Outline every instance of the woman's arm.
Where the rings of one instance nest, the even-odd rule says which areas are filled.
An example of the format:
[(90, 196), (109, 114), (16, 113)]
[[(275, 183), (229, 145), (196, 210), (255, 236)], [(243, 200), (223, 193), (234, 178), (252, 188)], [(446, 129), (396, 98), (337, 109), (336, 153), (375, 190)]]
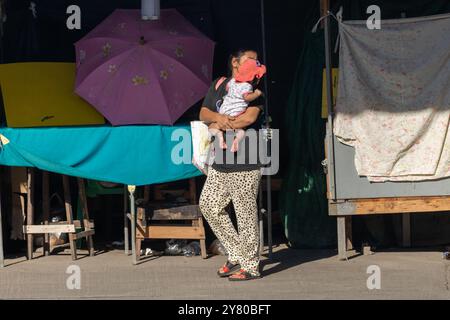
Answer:
[(233, 125), (233, 121), (237, 118), (217, 113), (217, 112), (211, 111), (208, 107), (207, 107), (202, 107), (200, 111), (200, 115), (199, 116), (200, 120), (205, 122), (208, 123), (216, 123), (220, 130), (234, 129)]
[(251, 125), (257, 120), (261, 110), (259, 107), (251, 106), (247, 108), (247, 109), (243, 114), (231, 121), (231, 122), (233, 129), (244, 129), (249, 126)]

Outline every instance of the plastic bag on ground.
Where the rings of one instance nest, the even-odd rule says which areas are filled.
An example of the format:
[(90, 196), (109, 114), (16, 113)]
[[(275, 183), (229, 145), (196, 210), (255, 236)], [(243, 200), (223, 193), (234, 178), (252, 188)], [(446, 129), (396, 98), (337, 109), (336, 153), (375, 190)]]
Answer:
[(182, 248), (182, 252), (184, 256), (189, 256), (187, 257), (193, 256), (200, 255), (201, 250), (200, 245), (201, 244), (197, 241), (193, 241), (191, 242)]
[(183, 253), (182, 249), (186, 246), (187, 242), (186, 240), (173, 239), (166, 241), (166, 245), (165, 254), (168, 255), (179, 255), (183, 254)]
[(224, 256), (228, 255), (228, 254), (225, 248), (217, 238), (216, 241), (215, 239), (211, 245), (210, 244), (209, 250), (212, 254), (216, 255), (220, 255)]

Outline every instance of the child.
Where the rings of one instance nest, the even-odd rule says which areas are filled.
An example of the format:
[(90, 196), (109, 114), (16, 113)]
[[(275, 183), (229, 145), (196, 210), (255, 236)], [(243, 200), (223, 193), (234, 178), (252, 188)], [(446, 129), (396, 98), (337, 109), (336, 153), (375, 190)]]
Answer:
[[(227, 92), (218, 113), (236, 117), (245, 112), (250, 102), (255, 100), (263, 94), (259, 89), (254, 90), (254, 88), (259, 82), (262, 77), (266, 72), (266, 67), (262, 65), (256, 60), (252, 59), (247, 59), (238, 69), (238, 74), (227, 83)], [(223, 149), (227, 149), (223, 133), (214, 122), (209, 127), (209, 131), (212, 136), (216, 136), (219, 140), (219, 146)], [(245, 130), (239, 129), (235, 131), (235, 135), (230, 152), (238, 152), (239, 143), (245, 136)]]

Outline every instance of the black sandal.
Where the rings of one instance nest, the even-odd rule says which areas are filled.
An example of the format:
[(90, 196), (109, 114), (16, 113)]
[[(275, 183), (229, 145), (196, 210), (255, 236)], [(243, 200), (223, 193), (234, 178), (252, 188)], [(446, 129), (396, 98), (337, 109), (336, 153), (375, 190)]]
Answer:
[(227, 261), (218, 271), (217, 273), (219, 277), (227, 277), (231, 275), (237, 271), (240, 267), (239, 263), (235, 264), (231, 263), (232, 262)]
[(229, 277), (228, 278), (229, 281), (246, 281), (250, 280), (262, 278), (261, 277), (260, 275), (253, 275), (247, 271), (240, 269), (240, 270)]

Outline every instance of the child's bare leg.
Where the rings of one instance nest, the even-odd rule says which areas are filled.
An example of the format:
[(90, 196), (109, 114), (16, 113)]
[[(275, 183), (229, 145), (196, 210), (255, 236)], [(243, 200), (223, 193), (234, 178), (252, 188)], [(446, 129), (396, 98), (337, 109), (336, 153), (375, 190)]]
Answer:
[(219, 144), (220, 148), (225, 149), (227, 148), (227, 146), (225, 142), (223, 132), (219, 129), (215, 123), (214, 123), (209, 126), (209, 131), (211, 135), (217, 137), (219, 140)]
[(232, 152), (237, 152), (239, 148), (239, 144), (241, 140), (245, 137), (245, 130), (241, 129), (237, 129), (239, 130), (235, 130), (235, 138), (234, 138), (232, 146), (230, 150)]

